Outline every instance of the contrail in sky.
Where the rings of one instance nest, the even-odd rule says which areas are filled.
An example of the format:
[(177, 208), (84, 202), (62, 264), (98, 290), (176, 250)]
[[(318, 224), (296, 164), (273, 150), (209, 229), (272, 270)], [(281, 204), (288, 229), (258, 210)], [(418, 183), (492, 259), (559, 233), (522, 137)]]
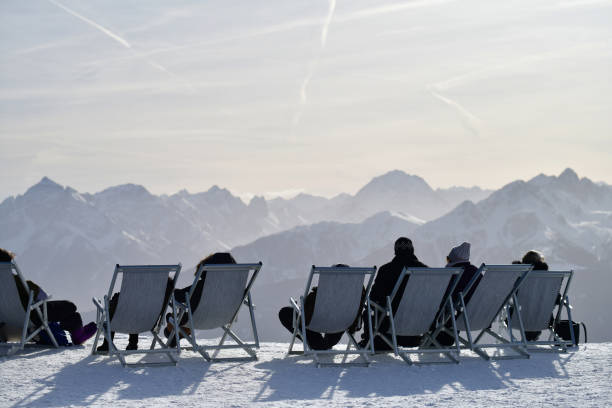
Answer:
[(479, 129), (482, 123), (482, 121), (461, 105), (457, 102), (446, 97), (436, 92), (432, 89), (429, 90), (432, 96), (441, 101), (452, 108), (456, 111), (462, 116), (465, 127), (475, 136), (481, 135)]
[[(317, 55), (309, 65), (309, 68), (307, 74), (302, 82), (300, 90), (300, 104), (298, 110), (294, 116), (292, 123), (294, 128), (299, 122), (303, 113), (303, 109), (307, 101), (307, 90), (309, 83), (313, 76), (319, 59), (318, 52)], [(320, 40), (320, 51), (324, 49), (326, 45), (329, 28), (333, 18), (336, 5), (336, 0), (330, 0), (329, 5), (328, 13), (322, 28)]]
[[(68, 13), (81, 20), (105, 34), (126, 48), (134, 51), (131, 45), (128, 41), (97, 23), (83, 16), (55, 0), (49, 0), (49, 2), (64, 10)], [(148, 65), (158, 70), (167, 74), (183, 83), (191, 92), (195, 92), (195, 87), (188, 81), (176, 74), (172, 72), (165, 67), (158, 63), (149, 59), (145, 59)]]
[(328, 14), (322, 29), (321, 38), (321, 48), (324, 48), (326, 44), (329, 27), (331, 23), (333, 16), (335, 10), (336, 2), (335, 0), (330, 0), (329, 9)]
[(122, 45), (127, 48), (131, 48), (131, 45), (124, 39), (119, 36), (108, 29), (85, 17), (79, 14), (58, 2), (54, 0), (50, 0), (48, 1), (72, 15), (78, 18), (95, 28), (102, 32)]

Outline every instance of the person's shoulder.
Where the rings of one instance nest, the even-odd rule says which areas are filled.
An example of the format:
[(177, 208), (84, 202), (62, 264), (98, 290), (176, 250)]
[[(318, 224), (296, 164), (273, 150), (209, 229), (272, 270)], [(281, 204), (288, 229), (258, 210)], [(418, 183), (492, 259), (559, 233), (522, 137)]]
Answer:
[(548, 264), (544, 262), (539, 261), (533, 264), (534, 265), (533, 270), (548, 270), (549, 268)]
[(475, 271), (478, 270), (478, 267), (471, 263), (466, 263), (468, 264), (464, 267), (464, 271), (465, 270)]
[(419, 267), (428, 268), (428, 266), (419, 260), (415, 257), (413, 259), (409, 260), (406, 264), (406, 266), (415, 267)]

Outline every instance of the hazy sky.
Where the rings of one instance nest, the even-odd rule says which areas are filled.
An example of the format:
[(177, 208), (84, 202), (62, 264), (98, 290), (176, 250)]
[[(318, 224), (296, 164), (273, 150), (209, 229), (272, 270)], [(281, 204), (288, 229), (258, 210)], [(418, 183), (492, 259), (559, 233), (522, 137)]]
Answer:
[(327, 195), (354, 191), (375, 176), (396, 168), (422, 176), (433, 186), (472, 185), (495, 188), (518, 178), (529, 178), (539, 173), (556, 174), (570, 166), (583, 176), (612, 183), (612, 1), (549, 1), (313, 1), (235, 1), (3, 0), (0, 4), (0, 157), (4, 170), (0, 182), (0, 198), (21, 193), (45, 175), (81, 191), (93, 192), (127, 182), (142, 184), (155, 193), (171, 193), (183, 188), (196, 193), (217, 184), (237, 194), (305, 191)]

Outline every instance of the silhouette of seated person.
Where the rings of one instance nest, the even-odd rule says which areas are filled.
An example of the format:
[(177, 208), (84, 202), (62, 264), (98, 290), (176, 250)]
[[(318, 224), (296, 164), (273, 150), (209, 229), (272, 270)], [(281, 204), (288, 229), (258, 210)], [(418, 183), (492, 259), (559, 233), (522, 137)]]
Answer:
[[(168, 278), (162, 308), (160, 311), (160, 316), (164, 311), (169, 301), (172, 290), (174, 283), (172, 278)], [(118, 292), (113, 294), (113, 295), (109, 301), (109, 320), (112, 320), (119, 301), (120, 292)], [(138, 333), (130, 333), (126, 350), (137, 350), (138, 348), (139, 337)], [(108, 342), (106, 338), (104, 338), (103, 344), (97, 348), (97, 353), (104, 353), (108, 352), (109, 347)], [(111, 330), (111, 339), (114, 340), (115, 332)]]
[[(226, 252), (216, 252), (202, 259), (195, 268), (194, 276), (195, 276), (202, 266), (209, 264), (236, 264), (237, 262), (231, 254)], [(206, 278), (206, 269), (201, 274), (199, 279), (189, 300), (192, 311), (196, 310), (201, 298), (205, 280)], [(176, 301), (184, 304), (193, 285), (188, 286), (180, 289), (174, 289), (174, 296)], [(167, 339), (172, 333), (174, 326), (174, 322), (172, 319), (172, 313), (167, 313), (166, 318), (167, 325), (163, 332)], [(186, 325), (189, 319), (186, 312), (181, 319), (180, 325), (184, 332), (188, 334), (191, 332), (190, 328)], [(175, 347), (175, 338), (173, 337), (169, 342), (170, 347)]]
[[(548, 270), (549, 268), (548, 264), (546, 263), (543, 254), (539, 251), (535, 250), (531, 250), (526, 252), (521, 261), (516, 260), (511, 263), (516, 264), (526, 264), (533, 265), (533, 270)], [(542, 331), (525, 331), (526, 341), (534, 341), (538, 339)], [(556, 303), (558, 306), (561, 297), (559, 293)], [(550, 325), (553, 325), (554, 318), (551, 314)], [(513, 310), (511, 307), (511, 314)]]
[[(394, 248), (394, 258), (388, 263), (380, 267), (377, 272), (375, 280), (370, 293), (370, 299), (385, 308), (387, 296), (390, 296), (404, 268), (408, 267), (428, 267), (417, 259), (414, 253), (414, 248), (411, 240), (405, 237), (400, 237), (395, 241)], [(398, 346), (409, 347), (414, 347), (420, 345), (423, 336), (396, 336)], [(401, 300), (405, 288), (409, 278), (408, 274), (403, 280), (395, 296), (391, 301), (392, 305), (392, 310), (395, 312)], [(369, 342), (369, 334), (367, 309), (362, 318), (364, 326), (364, 330), (362, 334), (362, 339), (359, 344), (362, 348), (367, 347)], [(376, 351), (389, 351), (393, 349), (378, 335), (374, 338), (374, 347)], [(380, 322), (378, 331), (382, 333), (390, 333), (390, 322), (388, 317), (384, 317)]]
[[(60, 330), (69, 332), (73, 344), (80, 345), (90, 338), (96, 333), (97, 327), (95, 323), (91, 322), (83, 327), (81, 314), (77, 311), (77, 306), (72, 302), (65, 300), (51, 300), (47, 302), (47, 319), (49, 323), (54, 322), (58, 322)], [(33, 301), (38, 302), (49, 297), (40, 286), (30, 280), (26, 281), (27, 288), (23, 286), (22, 281), (17, 274), (13, 275), (22, 305), (26, 310), (29, 297), (29, 290), (33, 291)], [(6, 249), (0, 248), (0, 262), (11, 262), (14, 258), (14, 254)], [(37, 313), (30, 313), (30, 321), (39, 327), (42, 323)]]
[[(344, 332), (334, 333), (320, 333), (312, 330), (306, 329), (306, 336), (308, 344), (312, 350), (329, 350), (339, 342)], [(313, 314), (316, 299), (317, 287), (313, 287), (304, 300), (304, 309), (303, 313), (305, 317), (305, 322), (306, 326), (309, 324)], [(280, 309), (278, 315), (281, 324), (290, 332), (294, 333), (293, 318), (294, 308), (288, 306)], [(361, 307), (358, 312), (355, 320), (348, 330), (351, 334), (355, 331), (358, 324), (359, 315), (361, 314)], [(298, 333), (296, 337), (302, 341), (300, 326), (302, 322), (298, 320)], [(336, 264), (332, 267), (349, 267), (345, 264)], [(365, 296), (365, 288), (363, 291), (362, 304)]]
[[(459, 267), (464, 269), (456, 285), (451, 294), (451, 298), (454, 305), (459, 302), (459, 293), (464, 292), (467, 286), (478, 271), (478, 268), (470, 263), (470, 257), (471, 243), (464, 242), (458, 246), (453, 247), (446, 258), (447, 263), (445, 267)], [(454, 337), (442, 331), (435, 339), (443, 346), (450, 346), (454, 344)], [(480, 281), (481, 277), (479, 277), (467, 293), (463, 293), (465, 303), (467, 304), (472, 296), (475, 289)], [(452, 287), (454, 280), (451, 280), (444, 297), (445, 299)], [(440, 307), (441, 310), (445, 305), (441, 304)], [(446, 327), (451, 328), (450, 324)]]

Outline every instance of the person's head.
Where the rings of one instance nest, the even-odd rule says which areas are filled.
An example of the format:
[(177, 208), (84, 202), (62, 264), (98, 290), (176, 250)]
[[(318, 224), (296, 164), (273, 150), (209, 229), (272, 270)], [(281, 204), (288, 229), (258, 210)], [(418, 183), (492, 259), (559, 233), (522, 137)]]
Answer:
[(538, 251), (534, 250), (530, 250), (523, 256), (522, 261), (523, 264), (534, 264), (544, 262), (544, 257), (542, 253)]
[(196, 268), (196, 274), (202, 265), (211, 264), (236, 264), (235, 260), (231, 254), (226, 252), (218, 252), (211, 254), (206, 257), (199, 262)]
[(409, 238), (404, 237), (400, 237), (395, 241), (394, 248), (394, 252), (396, 256), (414, 255), (414, 248), (412, 242)]
[(0, 262), (11, 262), (13, 259), (15, 255), (11, 252), (3, 248), (0, 248)]
[(464, 242), (458, 246), (452, 248), (447, 257), (447, 266), (452, 266), (461, 263), (469, 262), (470, 256), (470, 252), (471, 244), (467, 242)]
[(349, 267), (349, 265), (345, 264), (344, 264), (338, 263), (340, 264), (335, 264), (331, 266), (333, 267)]

